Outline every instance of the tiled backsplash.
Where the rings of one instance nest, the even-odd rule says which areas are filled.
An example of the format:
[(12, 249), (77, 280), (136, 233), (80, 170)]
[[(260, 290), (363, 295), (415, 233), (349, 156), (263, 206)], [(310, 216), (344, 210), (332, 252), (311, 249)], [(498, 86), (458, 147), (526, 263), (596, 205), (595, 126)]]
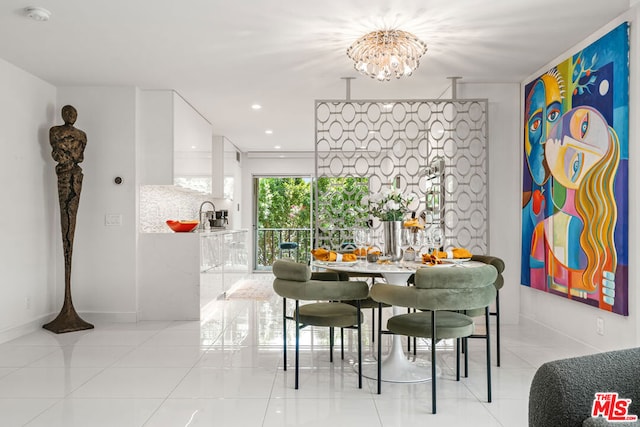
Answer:
[[(140, 187), (139, 233), (171, 233), (172, 231), (166, 224), (166, 220), (198, 220), (199, 207), (203, 201), (212, 201), (217, 210), (229, 209), (231, 203), (225, 200), (214, 199), (203, 193), (171, 185), (148, 185)], [(211, 206), (205, 205), (206, 210), (211, 210)]]

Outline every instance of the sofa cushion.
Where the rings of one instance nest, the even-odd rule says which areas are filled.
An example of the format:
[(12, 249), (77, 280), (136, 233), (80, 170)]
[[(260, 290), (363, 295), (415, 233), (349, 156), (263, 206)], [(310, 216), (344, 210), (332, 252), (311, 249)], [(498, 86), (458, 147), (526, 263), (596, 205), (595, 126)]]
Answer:
[[(621, 398), (632, 399), (627, 411), (631, 415), (640, 415), (640, 378), (638, 372), (640, 365), (640, 348), (631, 348), (548, 362), (539, 367), (532, 381), (529, 398), (529, 427), (580, 427), (584, 425), (599, 425), (582, 423), (601, 423), (598, 419), (590, 419), (595, 394), (599, 392), (617, 392)], [(611, 422), (612, 427), (620, 424)]]
[(640, 421), (636, 422), (608, 422), (605, 418), (601, 417), (591, 417), (582, 422), (582, 427), (640, 427)]

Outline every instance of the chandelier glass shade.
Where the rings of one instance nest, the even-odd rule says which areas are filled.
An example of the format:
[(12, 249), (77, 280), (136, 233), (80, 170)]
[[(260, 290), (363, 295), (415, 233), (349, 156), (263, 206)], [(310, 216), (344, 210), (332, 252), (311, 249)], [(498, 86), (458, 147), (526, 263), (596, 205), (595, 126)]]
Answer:
[(412, 34), (401, 30), (391, 29), (393, 30), (378, 30), (369, 33), (360, 38), (347, 49), (347, 56), (354, 61), (354, 68), (363, 74), (382, 81), (388, 81), (392, 77), (399, 78), (405, 75), (410, 76), (419, 65), (419, 60), (427, 52), (427, 45)]

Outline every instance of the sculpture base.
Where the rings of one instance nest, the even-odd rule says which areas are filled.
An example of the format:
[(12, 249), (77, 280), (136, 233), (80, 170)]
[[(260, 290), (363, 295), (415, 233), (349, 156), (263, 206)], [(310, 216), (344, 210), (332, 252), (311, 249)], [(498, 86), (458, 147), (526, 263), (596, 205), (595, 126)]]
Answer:
[(44, 325), (43, 328), (48, 330), (57, 334), (77, 331), (89, 329), (93, 329), (95, 326), (83, 320), (77, 313), (73, 307), (68, 308), (63, 306), (63, 308), (56, 318), (52, 321)]

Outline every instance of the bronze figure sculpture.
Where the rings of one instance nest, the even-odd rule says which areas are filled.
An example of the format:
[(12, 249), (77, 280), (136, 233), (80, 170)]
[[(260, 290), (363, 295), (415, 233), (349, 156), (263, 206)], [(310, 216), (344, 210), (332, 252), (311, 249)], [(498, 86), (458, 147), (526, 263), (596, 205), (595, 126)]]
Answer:
[(65, 293), (63, 307), (56, 318), (42, 327), (56, 333), (63, 333), (94, 328), (94, 326), (80, 318), (73, 306), (71, 295), (71, 263), (77, 213), (83, 177), (82, 169), (78, 164), (83, 161), (87, 138), (85, 132), (73, 126), (77, 117), (77, 111), (73, 106), (67, 105), (62, 108), (62, 117), (65, 125), (51, 127), (49, 135), (52, 148), (52, 157), (57, 162), (56, 169), (58, 188), (65, 267)]

